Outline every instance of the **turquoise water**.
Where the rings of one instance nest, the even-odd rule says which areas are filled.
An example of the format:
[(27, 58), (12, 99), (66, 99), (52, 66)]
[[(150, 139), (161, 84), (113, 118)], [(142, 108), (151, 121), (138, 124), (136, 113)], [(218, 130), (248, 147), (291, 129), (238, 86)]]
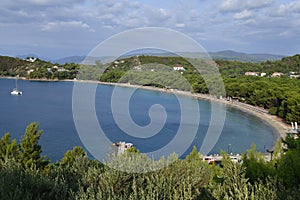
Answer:
[[(11, 133), (12, 137), (19, 139), (24, 134), (26, 126), (31, 122), (35, 121), (39, 123), (41, 128), (44, 132), (40, 140), (44, 154), (45, 154), (53, 161), (61, 159), (66, 151), (71, 149), (77, 145), (84, 147), (77, 133), (73, 119), (72, 110), (72, 98), (73, 82), (33, 82), (21, 80), (18, 81), (19, 90), (23, 91), (23, 96), (11, 96), (10, 92), (14, 87), (14, 79), (0, 79), (0, 130), (1, 136), (7, 132)], [(99, 123), (109, 139), (113, 142), (122, 141), (130, 141), (142, 152), (146, 153), (150, 151), (154, 151), (168, 144), (175, 136), (179, 127), (181, 117), (181, 113), (178, 101), (173, 94), (164, 93), (146, 90), (137, 90), (130, 99), (130, 104), (129, 108), (131, 117), (135, 123), (141, 126), (145, 126), (150, 123), (150, 118), (148, 112), (149, 108), (155, 104), (160, 104), (166, 109), (167, 117), (165, 125), (159, 133), (154, 136), (145, 139), (133, 137), (124, 133), (116, 124), (112, 115), (111, 102), (111, 97), (114, 86), (99, 85), (96, 94), (96, 103), (95, 107)], [(255, 143), (259, 151), (263, 151), (273, 145), (274, 136), (272, 128), (256, 117), (236, 109), (225, 107), (226, 111), (226, 117), (225, 124), (220, 137), (218, 141), (210, 153), (219, 153), (221, 149), (226, 150), (230, 147), (230, 151), (237, 153), (241, 153), (250, 148), (251, 144)], [(200, 148), (203, 139), (209, 125), (211, 112), (210, 113), (211, 103), (207, 101), (199, 100), (198, 102), (200, 110), (200, 125), (195, 124), (190, 126), (198, 126), (198, 133), (190, 147), (184, 155), (195, 145)], [(125, 92), (130, 92), (132, 88), (120, 88)]]

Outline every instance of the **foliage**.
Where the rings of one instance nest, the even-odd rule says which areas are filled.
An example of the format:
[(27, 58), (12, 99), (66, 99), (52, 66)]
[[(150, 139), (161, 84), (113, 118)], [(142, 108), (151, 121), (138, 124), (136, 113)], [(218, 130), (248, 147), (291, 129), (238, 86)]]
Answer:
[(7, 160), (13, 160), (19, 163), (24, 167), (30, 169), (30, 168), (39, 169), (43, 169), (49, 162), (49, 160), (46, 160), (46, 156), (41, 156), (42, 151), (41, 147), (38, 143), (39, 139), (42, 134), (42, 130), (39, 130), (39, 125), (36, 123), (32, 123), (27, 126), (24, 136), (21, 139), (20, 144), (17, 144), (16, 138), (11, 141), (10, 134), (6, 133), (0, 140), (0, 158), (3, 162)]
[(223, 169), (224, 169), (221, 176), (222, 181), (221, 183), (216, 185), (212, 190), (212, 192), (213, 196), (217, 199), (248, 199), (249, 197), (248, 179), (245, 176), (245, 174), (246, 168), (239, 164), (235, 164), (230, 160), (229, 156), (223, 155), (222, 166), (223, 164)]
[(133, 146), (133, 147), (127, 149), (126, 152), (135, 153), (140, 153), (140, 150)]
[[(0, 199), (7, 199), (244, 199), (268, 200), (273, 199), (297, 199), (300, 194), (299, 157), (300, 140), (288, 136), (284, 142), (288, 148), (284, 154), (280, 149), (281, 143), (276, 146), (276, 154), (271, 162), (265, 162), (261, 154), (255, 151), (255, 144), (243, 157), (243, 164), (232, 162), (229, 156), (223, 152), (222, 167), (213, 166), (202, 160), (201, 156), (195, 147), (185, 159), (181, 160), (174, 154), (166, 158), (162, 158), (156, 161), (143, 154), (129, 151), (116, 157), (105, 165), (95, 160), (89, 159), (81, 147), (76, 147), (72, 150), (66, 152), (63, 158), (55, 163), (48, 163), (42, 156), (38, 156), (41, 151), (38, 140), (42, 133), (35, 122), (27, 127), (26, 131), (19, 145), (14, 138), (12, 141), (8, 132), (0, 139)], [(139, 173), (133, 173), (128, 169), (136, 169), (136, 167), (142, 168)], [(118, 170), (115, 166), (122, 166), (122, 170)]]
[(42, 134), (42, 130), (39, 130), (39, 125), (36, 123), (31, 123), (31, 124), (27, 126), (26, 131), (24, 135), (21, 139), (19, 147), (20, 151), (20, 159), (24, 166), (29, 168), (32, 167), (41, 168), (45, 167), (48, 163), (48, 160), (44, 160), (46, 156), (41, 156), (42, 151), (41, 147), (38, 143), (39, 139)]
[(9, 133), (7, 133), (1, 138), (0, 143), (0, 155), (1, 161), (4, 161), (10, 159), (18, 159), (19, 155), (19, 147), (18, 147), (16, 139), (15, 139), (11, 141), (11, 138)]
[(8, 159), (1, 163), (0, 174), (0, 199), (22, 199), (26, 200), (37, 199), (67, 199), (69, 191), (65, 186), (65, 181), (56, 177), (52, 179), (52, 178), (46, 175), (40, 170), (24, 169), (20, 163), (12, 160)]
[(247, 151), (243, 156), (243, 166), (247, 169), (246, 173), (246, 177), (248, 178), (251, 183), (253, 183), (258, 180), (262, 180), (269, 176), (275, 176), (275, 166), (273, 162), (266, 162), (264, 156), (259, 152), (255, 152), (255, 145), (253, 144), (250, 150)]
[(285, 185), (291, 187), (300, 185), (300, 139), (295, 139), (291, 136), (288, 136), (285, 141), (284, 141), (287, 146), (289, 150), (283, 155), (279, 162), (278, 167), (279, 176), (282, 178)]
[(229, 96), (239, 97), (240, 101), (244, 101), (246, 103), (268, 109), (271, 114), (277, 115), (282, 118), (287, 122), (292, 122), (300, 120), (300, 97), (299, 93), (300, 89), (300, 79), (280, 78), (249, 77), (241, 76), (242, 77), (230, 78), (223, 77), (226, 90), (226, 94)]

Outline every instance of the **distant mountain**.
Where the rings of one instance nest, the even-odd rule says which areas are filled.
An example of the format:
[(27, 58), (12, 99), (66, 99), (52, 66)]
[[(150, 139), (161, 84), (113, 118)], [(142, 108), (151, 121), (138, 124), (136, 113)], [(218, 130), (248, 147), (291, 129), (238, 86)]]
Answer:
[(51, 60), (52, 63), (64, 64), (67, 63), (80, 63), (87, 57), (85, 56), (69, 56), (71, 57), (66, 57), (54, 60)]
[[(213, 52), (209, 52), (209, 54), (213, 59), (232, 60), (243, 62), (261, 62), (269, 60), (273, 61), (274, 60), (280, 60), (284, 57), (286, 57), (284, 55), (262, 54), (249, 54), (238, 52), (237, 52), (230, 50), (224, 50), (226, 51)], [(66, 57), (58, 59), (50, 59), (44, 58), (34, 54), (29, 54), (25, 55), (20, 55), (16, 57), (21, 58), (23, 59), (27, 57), (36, 57), (42, 60), (46, 61), (50, 61), (53, 63), (63, 64), (68, 63), (80, 63), (86, 59), (86, 56), (74, 56)], [(176, 54), (169, 52), (153, 52), (149, 50), (147, 51), (140, 51), (132, 52), (129, 54), (124, 55), (121, 57), (129, 57), (142, 54), (146, 55), (161, 56), (176, 56)], [(97, 60), (109, 60), (110, 57), (104, 57), (98, 58), (94, 57), (90, 57), (88, 62), (93, 63)], [(189, 54), (193, 57), (197, 55), (197, 53), (186, 53), (188, 56)]]
[(214, 59), (231, 60), (239, 61), (244, 62), (261, 62), (269, 60), (280, 60), (284, 57), (286, 56), (282, 55), (264, 54), (249, 54), (237, 52), (229, 50), (224, 50), (226, 51), (213, 52), (209, 52), (210, 56)]
[(83, 62), (83, 60), (85, 64), (91, 64), (91, 65), (95, 64), (95, 61), (101, 61), (103, 63), (110, 62), (112, 61), (112, 57), (107, 57), (109, 56), (103, 57), (96, 57), (78, 56), (69, 56), (71, 57), (67, 57), (55, 60), (51, 60), (52, 63), (55, 63), (62, 64), (62, 65), (66, 63), (75, 63), (79, 64)]

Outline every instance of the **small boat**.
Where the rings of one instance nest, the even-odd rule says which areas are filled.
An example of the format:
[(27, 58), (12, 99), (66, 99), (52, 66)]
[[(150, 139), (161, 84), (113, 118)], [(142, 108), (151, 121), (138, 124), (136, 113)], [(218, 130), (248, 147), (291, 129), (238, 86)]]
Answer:
[(22, 95), (22, 91), (20, 91), (16, 88), (14, 88), (12, 92), (11, 90), (11, 95), (17, 95), (15, 96)]
[(17, 78), (15, 79), (16, 81), (15, 80), (16, 87), (11, 91), (11, 95), (18, 96), (22, 95), (22, 91), (21, 91), (17, 89)]

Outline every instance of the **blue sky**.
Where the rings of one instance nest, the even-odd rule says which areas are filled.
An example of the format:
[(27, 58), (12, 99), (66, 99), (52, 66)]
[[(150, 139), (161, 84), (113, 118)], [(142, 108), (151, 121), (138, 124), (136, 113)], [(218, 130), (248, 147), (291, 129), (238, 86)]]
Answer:
[(99, 43), (114, 34), (134, 28), (149, 27), (164, 27), (179, 31), (189, 36), (198, 42), (208, 51), (232, 50), (249, 53), (265, 53), (289, 55), (300, 53), (300, 0), (184, 0), (144, 0), (138, 1), (122, 0), (14, 0), (1, 0), (0, 5), (0, 54), (13, 56), (32, 53), (48, 58), (59, 58), (74, 55), (86, 55)]

